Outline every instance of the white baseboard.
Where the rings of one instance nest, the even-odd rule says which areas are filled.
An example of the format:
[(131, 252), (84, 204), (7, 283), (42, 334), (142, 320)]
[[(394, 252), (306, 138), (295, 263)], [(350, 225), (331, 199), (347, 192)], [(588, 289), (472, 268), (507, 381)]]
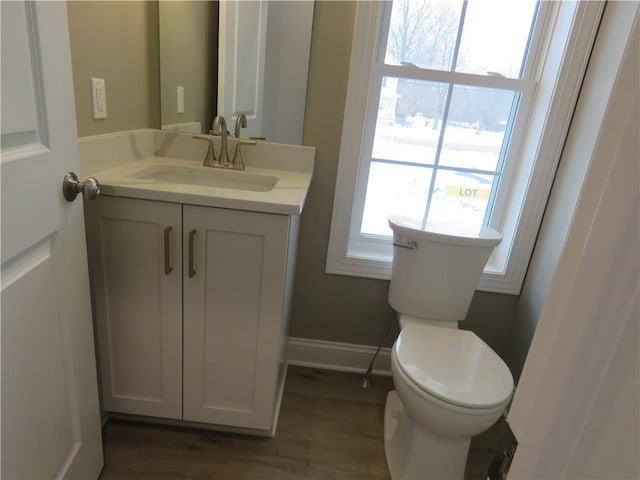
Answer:
[[(330, 370), (365, 373), (376, 351), (377, 347), (294, 337), (288, 337), (287, 359), (289, 364), (294, 365)], [(380, 351), (373, 366), (373, 374), (378, 375), (391, 376), (390, 348), (384, 347)]]

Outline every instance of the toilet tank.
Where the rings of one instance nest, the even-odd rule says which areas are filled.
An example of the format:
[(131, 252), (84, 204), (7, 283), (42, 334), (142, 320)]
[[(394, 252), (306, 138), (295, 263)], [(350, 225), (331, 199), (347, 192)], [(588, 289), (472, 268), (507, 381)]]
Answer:
[(389, 304), (399, 313), (432, 320), (455, 321), (464, 320), (474, 293), (488, 259), (494, 247), (500, 243), (502, 237), (500, 233), (487, 227), (472, 227), (467, 225), (429, 222), (426, 226), (421, 226), (421, 219), (398, 215), (390, 215), (389, 224), (393, 232), (394, 250), (392, 273), (389, 292)]

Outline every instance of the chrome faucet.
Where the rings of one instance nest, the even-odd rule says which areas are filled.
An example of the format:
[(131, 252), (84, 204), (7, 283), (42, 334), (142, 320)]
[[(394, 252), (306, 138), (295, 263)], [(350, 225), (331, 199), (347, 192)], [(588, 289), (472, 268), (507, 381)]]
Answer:
[(239, 138), (240, 136), (240, 132), (241, 128), (247, 128), (247, 119), (245, 114), (243, 113), (238, 113), (236, 119), (234, 133), (233, 137), (235, 138)]
[[(219, 135), (221, 138), (221, 143), (220, 154), (217, 159), (224, 167), (228, 167), (230, 163), (227, 148), (227, 139), (228, 135), (227, 126), (226, 122), (223, 116), (218, 115), (214, 118), (211, 129), (209, 133), (212, 135)], [(215, 152), (214, 155), (215, 158)]]

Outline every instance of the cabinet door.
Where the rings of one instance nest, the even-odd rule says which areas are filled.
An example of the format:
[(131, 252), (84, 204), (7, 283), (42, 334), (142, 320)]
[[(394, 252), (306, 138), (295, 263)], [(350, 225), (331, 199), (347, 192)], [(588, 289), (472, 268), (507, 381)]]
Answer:
[(289, 217), (285, 216), (199, 207), (183, 206), (184, 276), (184, 405), (183, 416), (185, 420), (268, 430), (272, 427), (277, 390), (280, 330), (283, 312), (283, 301)]
[(181, 367), (182, 333), (181, 288), (182, 282), (181, 205), (168, 203), (110, 197), (102, 197), (86, 204), (86, 218), (94, 312), (97, 333), (103, 407), (105, 411), (173, 418), (181, 418)]

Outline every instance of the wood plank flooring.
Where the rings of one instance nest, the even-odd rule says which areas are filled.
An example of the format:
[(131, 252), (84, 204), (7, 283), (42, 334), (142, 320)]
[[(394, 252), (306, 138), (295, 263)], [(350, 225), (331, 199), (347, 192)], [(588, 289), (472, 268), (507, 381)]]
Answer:
[[(391, 378), (374, 377), (371, 389), (361, 388), (361, 375), (304, 368), (290, 366), (288, 372), (276, 438), (262, 438), (204, 430), (188, 429), (127, 422), (111, 421), (104, 428), (105, 465), (100, 480), (118, 479), (161, 480), (165, 479), (204, 480), (329, 480), (360, 480), (389, 479), (384, 453), (382, 428), (384, 404), (387, 392), (393, 388)], [(485, 479), (489, 459), (490, 433), (487, 440), (482, 438), (474, 439), (467, 466), (467, 479)]]

